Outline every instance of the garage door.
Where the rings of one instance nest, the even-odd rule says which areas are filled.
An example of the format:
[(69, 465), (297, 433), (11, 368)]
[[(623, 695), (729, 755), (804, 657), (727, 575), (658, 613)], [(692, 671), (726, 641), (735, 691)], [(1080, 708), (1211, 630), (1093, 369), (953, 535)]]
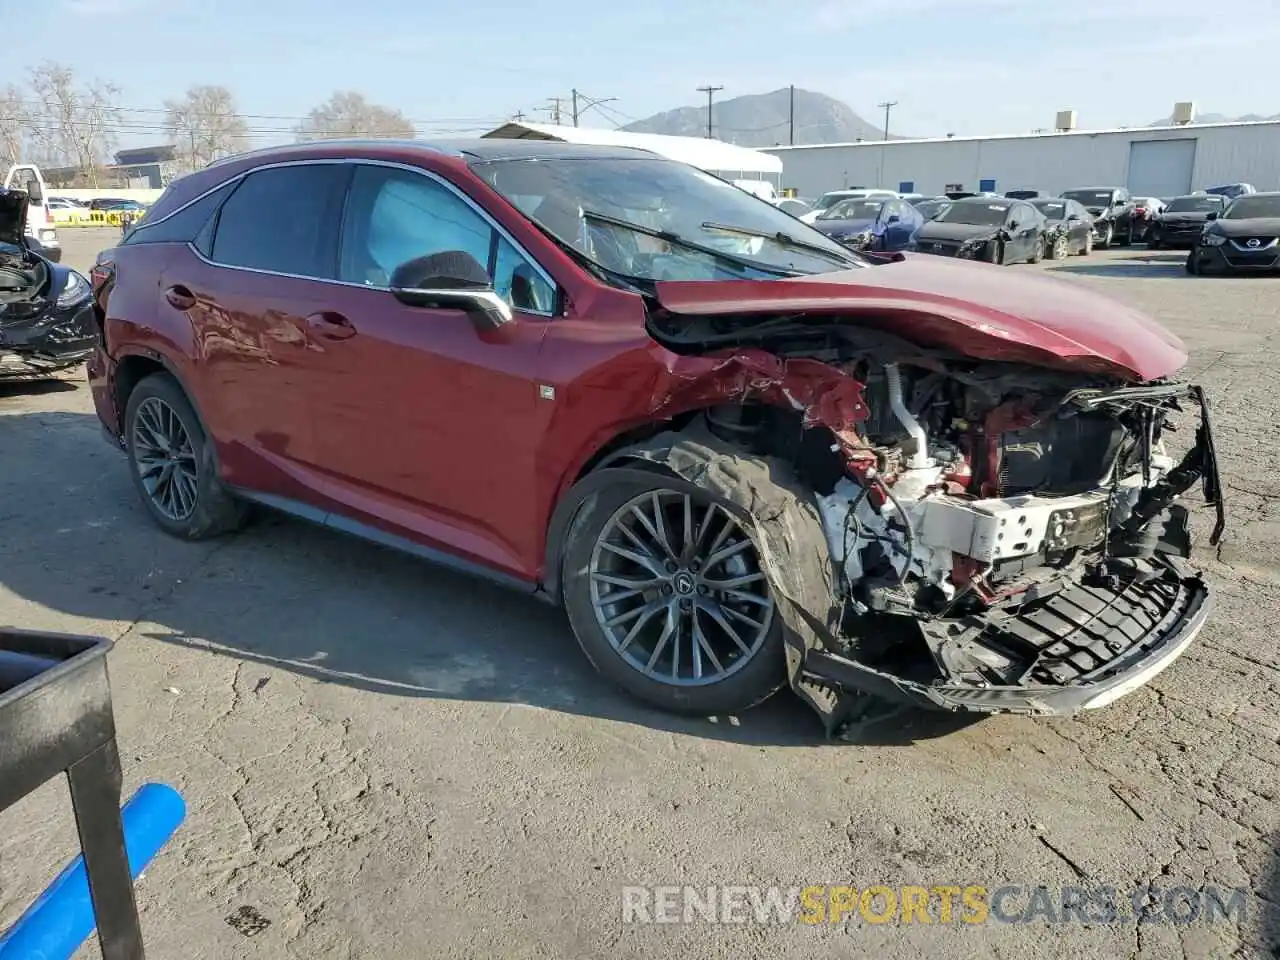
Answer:
[(1127, 187), (1134, 196), (1170, 197), (1188, 194), (1192, 188), (1192, 179), (1197, 141), (1193, 139), (1132, 142), (1131, 146)]

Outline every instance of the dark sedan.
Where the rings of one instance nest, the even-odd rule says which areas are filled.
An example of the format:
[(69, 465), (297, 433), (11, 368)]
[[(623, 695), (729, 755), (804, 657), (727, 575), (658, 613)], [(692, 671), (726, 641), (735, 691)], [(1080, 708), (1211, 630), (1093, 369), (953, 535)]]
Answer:
[(1093, 250), (1093, 221), (1087, 210), (1077, 201), (1065, 198), (1042, 198), (1029, 201), (1046, 219), (1046, 255), (1049, 259), (1062, 260), (1073, 254), (1088, 256)]
[(1147, 245), (1154, 250), (1163, 247), (1191, 247), (1195, 245), (1211, 214), (1218, 215), (1224, 211), (1228, 202), (1226, 198), (1216, 195), (1200, 194), (1174, 198), (1151, 223), (1147, 237)]
[(916, 233), (924, 222), (922, 215), (910, 204), (902, 200), (877, 197), (842, 200), (821, 213), (814, 221), (812, 226), (832, 239), (856, 250), (875, 251), (894, 251), (907, 249), (913, 241)]
[(943, 197), (932, 197), (914, 201), (911, 203), (926, 221), (934, 219), (953, 202), (949, 198)]
[(89, 282), (78, 273), (37, 253), (24, 233), (29, 197), (24, 191), (0, 190), (0, 380), (39, 379), (83, 362), (93, 349), (95, 328)]
[(1221, 215), (1209, 214), (1208, 221), (1186, 261), (1187, 272), (1199, 275), (1210, 273), (1280, 273), (1280, 192), (1245, 194), (1230, 202)]
[(965, 259), (979, 259), (998, 264), (1009, 264), (1021, 261), (1036, 263), (1045, 256), (1046, 222), (1042, 214), (1028, 202), (1001, 198), (973, 197), (954, 201), (934, 219), (925, 223), (918, 233), (914, 249), (919, 252)]

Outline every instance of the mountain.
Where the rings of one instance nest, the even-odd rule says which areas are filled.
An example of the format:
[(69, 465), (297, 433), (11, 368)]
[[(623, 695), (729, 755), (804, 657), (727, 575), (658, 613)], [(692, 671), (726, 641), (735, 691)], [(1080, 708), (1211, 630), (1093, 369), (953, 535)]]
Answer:
[[(1267, 121), (1280, 120), (1280, 114), (1271, 115), (1249, 114), (1233, 117), (1218, 113), (1197, 113), (1194, 124), (1244, 122)], [(1154, 127), (1175, 125), (1172, 116), (1154, 122), (1148, 125)]]
[[(714, 102), (712, 110), (713, 135), (718, 139), (745, 146), (759, 147), (789, 143), (791, 88), (783, 88), (766, 94), (745, 95)], [(795, 88), (795, 144), (820, 144), (882, 139), (882, 127), (862, 118), (846, 104), (824, 94)], [(706, 105), (682, 107), (660, 113), (621, 127), (623, 131), (689, 136), (706, 136), (707, 110)]]

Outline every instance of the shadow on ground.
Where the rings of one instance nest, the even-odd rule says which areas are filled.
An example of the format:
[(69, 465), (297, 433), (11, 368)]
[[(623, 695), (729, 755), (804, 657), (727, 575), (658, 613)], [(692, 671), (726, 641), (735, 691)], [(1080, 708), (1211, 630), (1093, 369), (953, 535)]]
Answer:
[(1105, 278), (1192, 279), (1185, 271), (1186, 251), (1146, 252), (1122, 259), (1068, 262), (1046, 267), (1049, 272), (1093, 276)]
[(8, 381), (0, 379), (0, 401), (28, 397), (59, 393), (74, 392), (77, 388), (77, 384), (71, 380), (61, 379), (45, 379), (28, 381), (18, 380)]
[[(6, 531), (0, 542), (0, 583), (23, 600), (78, 617), (137, 624), (133, 633), (218, 656), (268, 664), (319, 680), (392, 695), (525, 704), (716, 739), (763, 745), (813, 745), (824, 740), (819, 719), (787, 692), (736, 718), (683, 718), (648, 709), (615, 691), (585, 662), (561, 610), (521, 594), (314, 526), (266, 513), (240, 534), (201, 543), (183, 542), (159, 532), (138, 502), (123, 457), (102, 440), (94, 416), (60, 412), (0, 415), (0, 446), (7, 464), (0, 477), (0, 516)], [(853, 727), (846, 740), (865, 744), (908, 744), (945, 735), (971, 723), (972, 718), (905, 709), (874, 711)]]

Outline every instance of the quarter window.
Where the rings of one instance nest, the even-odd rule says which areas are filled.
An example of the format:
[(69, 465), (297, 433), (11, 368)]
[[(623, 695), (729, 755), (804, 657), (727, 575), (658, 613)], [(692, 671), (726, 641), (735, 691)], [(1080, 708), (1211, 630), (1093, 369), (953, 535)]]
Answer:
[(219, 211), (210, 259), (220, 264), (321, 279), (332, 279), (335, 271), (338, 215), (347, 168), (339, 164), (304, 164), (261, 170), (247, 176)]
[(514, 246), (468, 203), (445, 186), (427, 176), (399, 169), (365, 165), (355, 168), (343, 231), (339, 268), (339, 280), (376, 286), (387, 286), (396, 267), (411, 260), (448, 251), (459, 251), (472, 256), (489, 274), (496, 290), (514, 309), (547, 314), (555, 310), (555, 290)]

